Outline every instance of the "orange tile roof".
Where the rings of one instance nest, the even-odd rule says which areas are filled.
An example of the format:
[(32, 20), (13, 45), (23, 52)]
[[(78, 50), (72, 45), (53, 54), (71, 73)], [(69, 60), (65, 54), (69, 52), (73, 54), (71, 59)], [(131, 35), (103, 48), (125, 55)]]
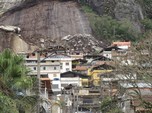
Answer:
[(76, 66), (76, 68), (72, 70), (75, 70), (84, 71), (88, 69), (86, 66)]
[(51, 79), (49, 78), (40, 78), (40, 80), (45, 81), (47, 81)]
[(131, 42), (113, 42), (112, 45), (122, 46), (126, 46), (125, 45), (129, 47), (131, 46)]

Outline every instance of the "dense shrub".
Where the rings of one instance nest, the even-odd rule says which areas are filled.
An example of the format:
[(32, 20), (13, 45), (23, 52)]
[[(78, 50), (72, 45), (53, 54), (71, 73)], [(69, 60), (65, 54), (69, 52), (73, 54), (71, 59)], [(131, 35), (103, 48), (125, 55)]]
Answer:
[(147, 18), (141, 21), (141, 22), (143, 25), (146, 31), (148, 30), (152, 30), (152, 20)]
[(82, 7), (84, 12), (88, 15), (90, 22), (91, 27), (94, 34), (94, 35), (100, 39), (106, 39), (107, 41), (124, 40), (136, 41), (136, 40), (138, 36), (138, 34), (135, 30), (130, 22), (126, 20), (122, 21), (117, 21), (117, 20), (112, 18), (112, 17), (106, 15), (100, 16), (95, 13), (89, 6), (84, 6)]

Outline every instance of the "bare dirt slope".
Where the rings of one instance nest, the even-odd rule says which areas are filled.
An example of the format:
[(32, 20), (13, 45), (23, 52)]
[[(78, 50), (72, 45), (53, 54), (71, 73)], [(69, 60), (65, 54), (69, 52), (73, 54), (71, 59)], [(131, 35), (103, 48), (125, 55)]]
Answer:
[(91, 30), (89, 26), (89, 23), (83, 12), (81, 12), (79, 5), (75, 2), (70, 1), (66, 2), (52, 1), (45, 0), (37, 3), (34, 3), (35, 0), (33, 0), (33, 2), (26, 3), (21, 5), (21, 6), (15, 8), (2, 15), (0, 19), (0, 25), (10, 25), (19, 26), (22, 30), (22, 34), (23, 38), (26, 42), (38, 45), (40, 41), (40, 37), (45, 39), (45, 41), (48, 41), (53, 39), (58, 40), (62, 37), (63, 37), (70, 34), (70, 35), (81, 34), (91, 34)]

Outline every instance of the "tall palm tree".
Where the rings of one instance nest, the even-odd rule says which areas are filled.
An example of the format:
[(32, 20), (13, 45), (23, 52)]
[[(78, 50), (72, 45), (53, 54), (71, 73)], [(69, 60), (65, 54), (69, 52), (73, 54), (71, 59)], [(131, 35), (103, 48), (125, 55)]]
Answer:
[(7, 49), (0, 53), (0, 107), (1, 105), (0, 109), (1, 113), (24, 113), (26, 110), (29, 113), (30, 108), (35, 104), (36, 100), (36, 98), (34, 97), (28, 96), (23, 92), (27, 91), (25, 90), (32, 87), (33, 83), (32, 79), (29, 75), (28, 77), (27, 75), (29, 71), (25, 66), (24, 63), (24, 58), (15, 54), (8, 49)]

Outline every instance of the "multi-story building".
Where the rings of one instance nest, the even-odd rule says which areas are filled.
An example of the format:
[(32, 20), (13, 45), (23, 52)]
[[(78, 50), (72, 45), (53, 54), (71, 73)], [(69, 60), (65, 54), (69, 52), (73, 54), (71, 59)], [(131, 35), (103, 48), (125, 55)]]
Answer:
[(84, 87), (88, 87), (89, 83), (89, 76), (87, 76), (87, 75), (76, 72), (72, 72), (70, 71), (68, 72), (62, 73), (61, 76), (61, 83), (62, 87), (65, 87), (69, 85), (70, 84), (74, 86)]
[(89, 69), (88, 70), (88, 74), (91, 78), (91, 84), (94, 86), (100, 86), (101, 84), (101, 76), (100, 75), (104, 73), (110, 72), (115, 68), (113, 66), (105, 64), (101, 64), (103, 65), (96, 66)]
[[(72, 69), (72, 60), (70, 56), (58, 54), (54, 55), (49, 55), (49, 53), (45, 54), (41, 54), (40, 57), (40, 74), (41, 78), (49, 78), (52, 82), (52, 89), (54, 93), (57, 93), (61, 91), (61, 81), (60, 74), (67, 71), (71, 71)], [(31, 70), (30, 75), (37, 75), (37, 73), (38, 69), (37, 71), (38, 66), (37, 61), (37, 54), (35, 53), (28, 53), (25, 57), (26, 63), (25, 63), (30, 69)]]

